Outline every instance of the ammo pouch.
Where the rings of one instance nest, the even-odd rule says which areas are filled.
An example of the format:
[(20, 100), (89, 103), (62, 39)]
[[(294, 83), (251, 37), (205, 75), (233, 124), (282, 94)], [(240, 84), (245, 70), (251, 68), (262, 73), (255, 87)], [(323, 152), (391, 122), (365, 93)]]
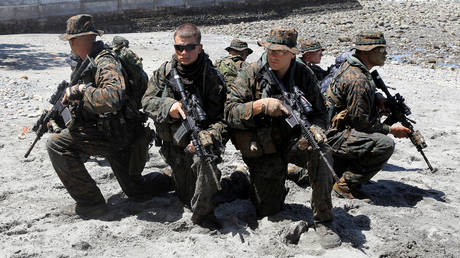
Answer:
[(255, 131), (242, 130), (232, 129), (231, 134), (231, 140), (237, 150), (240, 150), (243, 156), (247, 158), (256, 158), (260, 157), (265, 154), (271, 154), (276, 152), (276, 148), (273, 142), (271, 135), (271, 128), (262, 128)]
[(111, 140), (119, 142), (121, 146), (125, 146), (129, 143), (130, 133), (127, 127), (128, 127), (127, 121), (125, 120), (125, 116), (119, 113), (105, 113), (103, 114), (99, 114), (96, 125), (99, 131), (105, 134)]
[(158, 123), (154, 122), (157, 136), (163, 141), (166, 142), (170, 142), (185, 148), (188, 144), (190, 141), (190, 137), (183, 137), (182, 141), (180, 143), (176, 143), (174, 139), (174, 135), (178, 129), (181, 125), (181, 123), (180, 122), (172, 123)]

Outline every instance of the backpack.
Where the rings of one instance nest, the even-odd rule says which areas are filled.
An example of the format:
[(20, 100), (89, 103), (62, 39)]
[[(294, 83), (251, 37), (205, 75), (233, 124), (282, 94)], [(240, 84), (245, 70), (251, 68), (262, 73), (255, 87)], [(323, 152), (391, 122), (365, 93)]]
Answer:
[(321, 92), (324, 96), (325, 95), (333, 79), (336, 75), (338, 68), (346, 61), (346, 57), (351, 54), (353, 53), (349, 52), (345, 52), (338, 56), (335, 60), (335, 64), (328, 68), (329, 73), (328, 74), (320, 83), (320, 86)]
[(121, 62), (123, 73), (125, 77), (125, 81), (127, 89), (127, 94), (130, 98), (130, 101), (137, 110), (142, 108), (141, 100), (148, 86), (148, 76), (143, 69), (142, 58), (141, 58), (129, 48), (129, 41), (125, 38), (118, 36), (113, 37), (113, 51)]

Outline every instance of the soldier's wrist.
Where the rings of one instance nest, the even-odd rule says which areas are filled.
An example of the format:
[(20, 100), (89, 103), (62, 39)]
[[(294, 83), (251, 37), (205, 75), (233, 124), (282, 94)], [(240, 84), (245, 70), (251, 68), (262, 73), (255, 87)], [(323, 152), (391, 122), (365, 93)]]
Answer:
[(252, 105), (253, 113), (253, 115), (258, 115), (256, 114), (264, 113), (265, 107), (265, 106), (262, 101), (258, 100), (256, 101), (254, 101)]

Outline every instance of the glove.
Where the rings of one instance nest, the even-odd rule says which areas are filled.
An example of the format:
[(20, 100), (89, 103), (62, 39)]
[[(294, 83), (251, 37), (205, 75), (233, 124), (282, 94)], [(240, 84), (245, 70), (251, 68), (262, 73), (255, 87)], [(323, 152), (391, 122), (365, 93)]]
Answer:
[(312, 146), (308, 143), (307, 139), (303, 137), (302, 137), (298, 140), (297, 144), (297, 148), (302, 151), (308, 149), (308, 150), (312, 150)]
[(79, 84), (81, 85), (75, 85), (71, 87), (66, 88), (66, 95), (68, 100), (71, 101), (77, 101), (82, 99), (84, 94), (84, 90), (82, 89), (86, 89), (86, 86), (83, 84)]
[(325, 143), (327, 140), (327, 138), (325, 134), (323, 129), (320, 127), (316, 125), (312, 125), (309, 129), (313, 135), (318, 144)]
[(273, 98), (264, 98), (257, 101), (260, 101), (262, 105), (262, 109), (264, 113), (265, 114), (269, 116), (276, 117), (283, 115), (283, 113), (287, 115), (289, 112), (279, 99)]
[(208, 146), (213, 144), (213, 137), (212, 133), (206, 130), (203, 130), (199, 132), (199, 136), (202, 144), (204, 146)]

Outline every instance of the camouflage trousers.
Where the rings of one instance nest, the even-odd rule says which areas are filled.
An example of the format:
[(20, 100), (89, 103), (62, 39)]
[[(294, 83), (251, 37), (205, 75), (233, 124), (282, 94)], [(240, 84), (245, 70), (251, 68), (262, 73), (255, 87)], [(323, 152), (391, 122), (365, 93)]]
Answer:
[[(91, 128), (81, 128), (71, 131), (67, 128), (58, 134), (52, 134), (47, 142), (47, 150), (53, 166), (58, 176), (73, 199), (80, 205), (94, 205), (106, 202), (95, 182), (89, 174), (84, 165), (84, 161), (81, 157), (82, 155), (95, 156), (102, 156), (106, 158), (110, 165), (124, 193), (131, 198), (144, 200), (160, 193), (170, 191), (172, 187), (172, 183), (171, 178), (163, 174), (155, 172), (142, 176), (141, 174), (145, 164), (146, 158), (133, 157), (132, 153), (138, 155), (133, 144), (126, 146), (119, 146), (116, 141), (110, 140), (105, 136), (104, 132), (99, 131), (95, 126)], [(132, 142), (139, 143), (138, 137), (144, 137), (145, 129), (141, 129), (135, 134), (136, 138), (133, 137)]]
[(328, 134), (328, 143), (331, 147), (333, 151), (334, 163), (334, 168), (339, 177), (341, 174), (348, 183), (357, 184), (362, 184), (368, 182), (377, 172), (381, 170), (384, 165), (392, 155), (395, 147), (395, 143), (389, 136), (379, 133), (364, 133), (351, 129), (340, 132), (332, 130)]
[[(183, 147), (174, 144), (170, 142), (163, 142), (160, 152), (167, 164), (171, 165), (175, 191), (180, 200), (190, 207), (195, 215), (206, 215), (213, 212), (215, 206), (213, 201), (213, 197), (217, 192), (217, 186), (212, 176), (210, 165), (203, 161), (195, 154), (185, 152)], [(220, 180), (221, 173), (216, 164), (212, 164), (217, 173), (217, 178)]]
[[(296, 165), (307, 169), (310, 183), (312, 190), (311, 202), (313, 213), (313, 219), (318, 222), (331, 221), (333, 217), (331, 210), (332, 209), (331, 192), (333, 183), (333, 179), (332, 175), (324, 163), (320, 159), (318, 153), (306, 150), (302, 151), (296, 149), (283, 153), (266, 154), (257, 158), (242, 158), (249, 168), (251, 183), (250, 197), (256, 208), (258, 215), (261, 217), (274, 214), (278, 212), (282, 209), (287, 192), (285, 184), (288, 163), (292, 163)], [(326, 154), (327, 159), (332, 163), (332, 158), (330, 150), (327, 145), (323, 144), (319, 146)]]

